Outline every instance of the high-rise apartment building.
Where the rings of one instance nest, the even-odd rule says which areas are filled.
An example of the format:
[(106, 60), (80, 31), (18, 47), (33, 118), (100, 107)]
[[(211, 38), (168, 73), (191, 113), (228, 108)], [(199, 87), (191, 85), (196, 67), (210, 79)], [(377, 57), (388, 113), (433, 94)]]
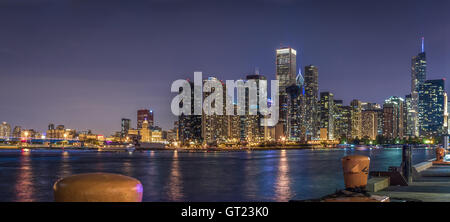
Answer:
[(350, 104), (351, 110), (351, 138), (356, 139), (356, 138), (361, 139), (362, 137), (362, 108), (361, 101), (354, 99), (356, 100), (352, 100)]
[(321, 92), (320, 95), (320, 99), (319, 103), (320, 105), (319, 112), (320, 124), (321, 132), (323, 132), (325, 128), (326, 129), (327, 135), (327, 139), (329, 140), (333, 140), (334, 138), (334, 95), (330, 92)]
[(11, 126), (6, 122), (2, 122), (2, 124), (0, 126), (0, 139), (9, 139), (11, 136)]
[(319, 110), (318, 99), (319, 94), (318, 85), (318, 67), (311, 65), (307, 65), (304, 70), (304, 87), (305, 91), (304, 95), (305, 107), (305, 114), (304, 123), (306, 130), (306, 137), (309, 139), (313, 138), (317, 138), (318, 134), (319, 125), (318, 114)]
[(335, 139), (346, 139), (351, 138), (351, 107), (349, 106), (344, 106), (342, 100), (335, 100), (334, 103), (334, 135)]
[(393, 96), (385, 100), (383, 107), (383, 136), (388, 139), (403, 138), (404, 134), (404, 107), (403, 109), (405, 103), (403, 98), (395, 96)]

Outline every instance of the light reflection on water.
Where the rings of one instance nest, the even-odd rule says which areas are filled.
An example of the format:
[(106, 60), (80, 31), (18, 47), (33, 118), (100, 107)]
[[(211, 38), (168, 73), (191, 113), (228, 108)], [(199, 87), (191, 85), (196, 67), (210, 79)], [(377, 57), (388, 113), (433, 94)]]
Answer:
[(281, 150), (278, 166), (278, 170), (275, 187), (274, 187), (276, 195), (275, 197), (275, 201), (289, 201), (289, 200), (291, 196), (291, 187), (289, 173), (289, 163), (287, 159), (288, 158), (286, 152), (286, 150)]
[[(300, 199), (317, 198), (343, 188), (343, 182), (341, 158), (346, 155), (369, 155), (371, 159), (370, 170), (386, 170), (390, 166), (398, 166), (401, 161), (401, 149), (389, 149), (360, 151), (352, 149), (324, 150), (275, 150), (244, 152), (199, 152), (193, 153), (166, 151), (150, 151), (130, 153), (106, 153), (71, 151), (53, 151), (34, 150), (30, 152), (8, 151), (0, 150), (0, 201), (53, 201), (52, 186), (56, 180), (73, 174), (93, 172), (103, 172), (118, 173), (137, 178), (143, 183), (144, 191), (144, 201), (287, 201), (291, 199)], [(415, 163), (434, 158), (434, 150), (418, 149), (414, 151), (413, 159)]]
[(167, 186), (169, 189), (168, 196), (170, 201), (181, 201), (183, 200), (182, 185), (182, 176), (179, 167), (178, 151), (174, 151), (173, 153), (173, 157), (171, 167), (169, 179)]

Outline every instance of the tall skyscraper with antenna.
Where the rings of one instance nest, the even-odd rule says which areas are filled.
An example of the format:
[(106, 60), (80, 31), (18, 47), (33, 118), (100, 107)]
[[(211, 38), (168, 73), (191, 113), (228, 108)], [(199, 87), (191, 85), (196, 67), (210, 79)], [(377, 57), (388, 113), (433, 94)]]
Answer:
[(426, 66), (427, 68), (426, 55), (424, 45), (424, 37), (422, 37), (421, 42), (421, 52), (416, 56), (412, 57), (411, 68), (411, 108), (413, 109), (408, 111), (408, 116), (409, 114), (411, 120), (409, 124), (413, 124), (413, 126), (408, 126), (411, 130), (411, 136), (419, 136), (419, 120), (418, 116), (420, 115), (419, 112), (418, 102), (419, 98), (419, 92), (420, 86), (424, 84), (426, 80)]

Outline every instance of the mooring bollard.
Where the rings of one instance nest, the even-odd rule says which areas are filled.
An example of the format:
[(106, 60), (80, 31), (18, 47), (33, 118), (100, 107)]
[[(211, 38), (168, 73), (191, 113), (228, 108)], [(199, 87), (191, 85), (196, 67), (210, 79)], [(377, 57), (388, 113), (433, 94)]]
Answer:
[(402, 163), (401, 168), (402, 166), (402, 171), (403, 175), (408, 183), (411, 183), (412, 181), (412, 153), (411, 146), (409, 145), (403, 145), (402, 152)]
[(351, 189), (364, 190), (367, 185), (369, 169), (370, 159), (368, 156), (356, 155), (352, 155), (350, 156), (346, 156), (342, 158), (343, 171), (345, 184), (346, 189)]
[(143, 188), (141, 182), (134, 178), (118, 174), (104, 173), (88, 173), (86, 174), (81, 174), (70, 176), (59, 180), (53, 185), (54, 193), (54, 200), (57, 202), (142, 202)]
[(445, 153), (445, 149), (443, 148), (437, 148), (436, 151), (436, 161), (439, 162), (443, 162), (444, 160)]

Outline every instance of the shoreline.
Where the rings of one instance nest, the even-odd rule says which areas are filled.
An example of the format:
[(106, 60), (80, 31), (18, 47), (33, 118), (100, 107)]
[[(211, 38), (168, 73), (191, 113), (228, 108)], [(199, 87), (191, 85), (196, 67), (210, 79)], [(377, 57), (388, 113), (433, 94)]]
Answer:
[[(3, 150), (5, 151), (10, 150), (26, 150), (25, 152), (36, 150), (59, 151), (80, 151), (103, 152), (133, 152), (156, 151), (165, 151), (188, 152), (241, 152), (264, 151), (269, 151), (292, 150), (333, 150), (352, 149), (359, 150), (382, 149), (399, 149), (403, 145), (399, 145), (396, 147), (389, 147), (391, 146), (377, 148), (365, 147), (361, 148), (355, 147), (327, 147), (307, 146), (303, 146), (292, 146), (270, 147), (254, 147), (232, 148), (171, 148), (173, 147), (165, 148), (145, 148), (129, 149), (121, 147), (100, 148), (88, 147), (83, 148), (73, 147), (27, 147), (5, 146), (0, 146), (0, 151)], [(434, 147), (412, 147), (415, 149), (431, 149)]]

